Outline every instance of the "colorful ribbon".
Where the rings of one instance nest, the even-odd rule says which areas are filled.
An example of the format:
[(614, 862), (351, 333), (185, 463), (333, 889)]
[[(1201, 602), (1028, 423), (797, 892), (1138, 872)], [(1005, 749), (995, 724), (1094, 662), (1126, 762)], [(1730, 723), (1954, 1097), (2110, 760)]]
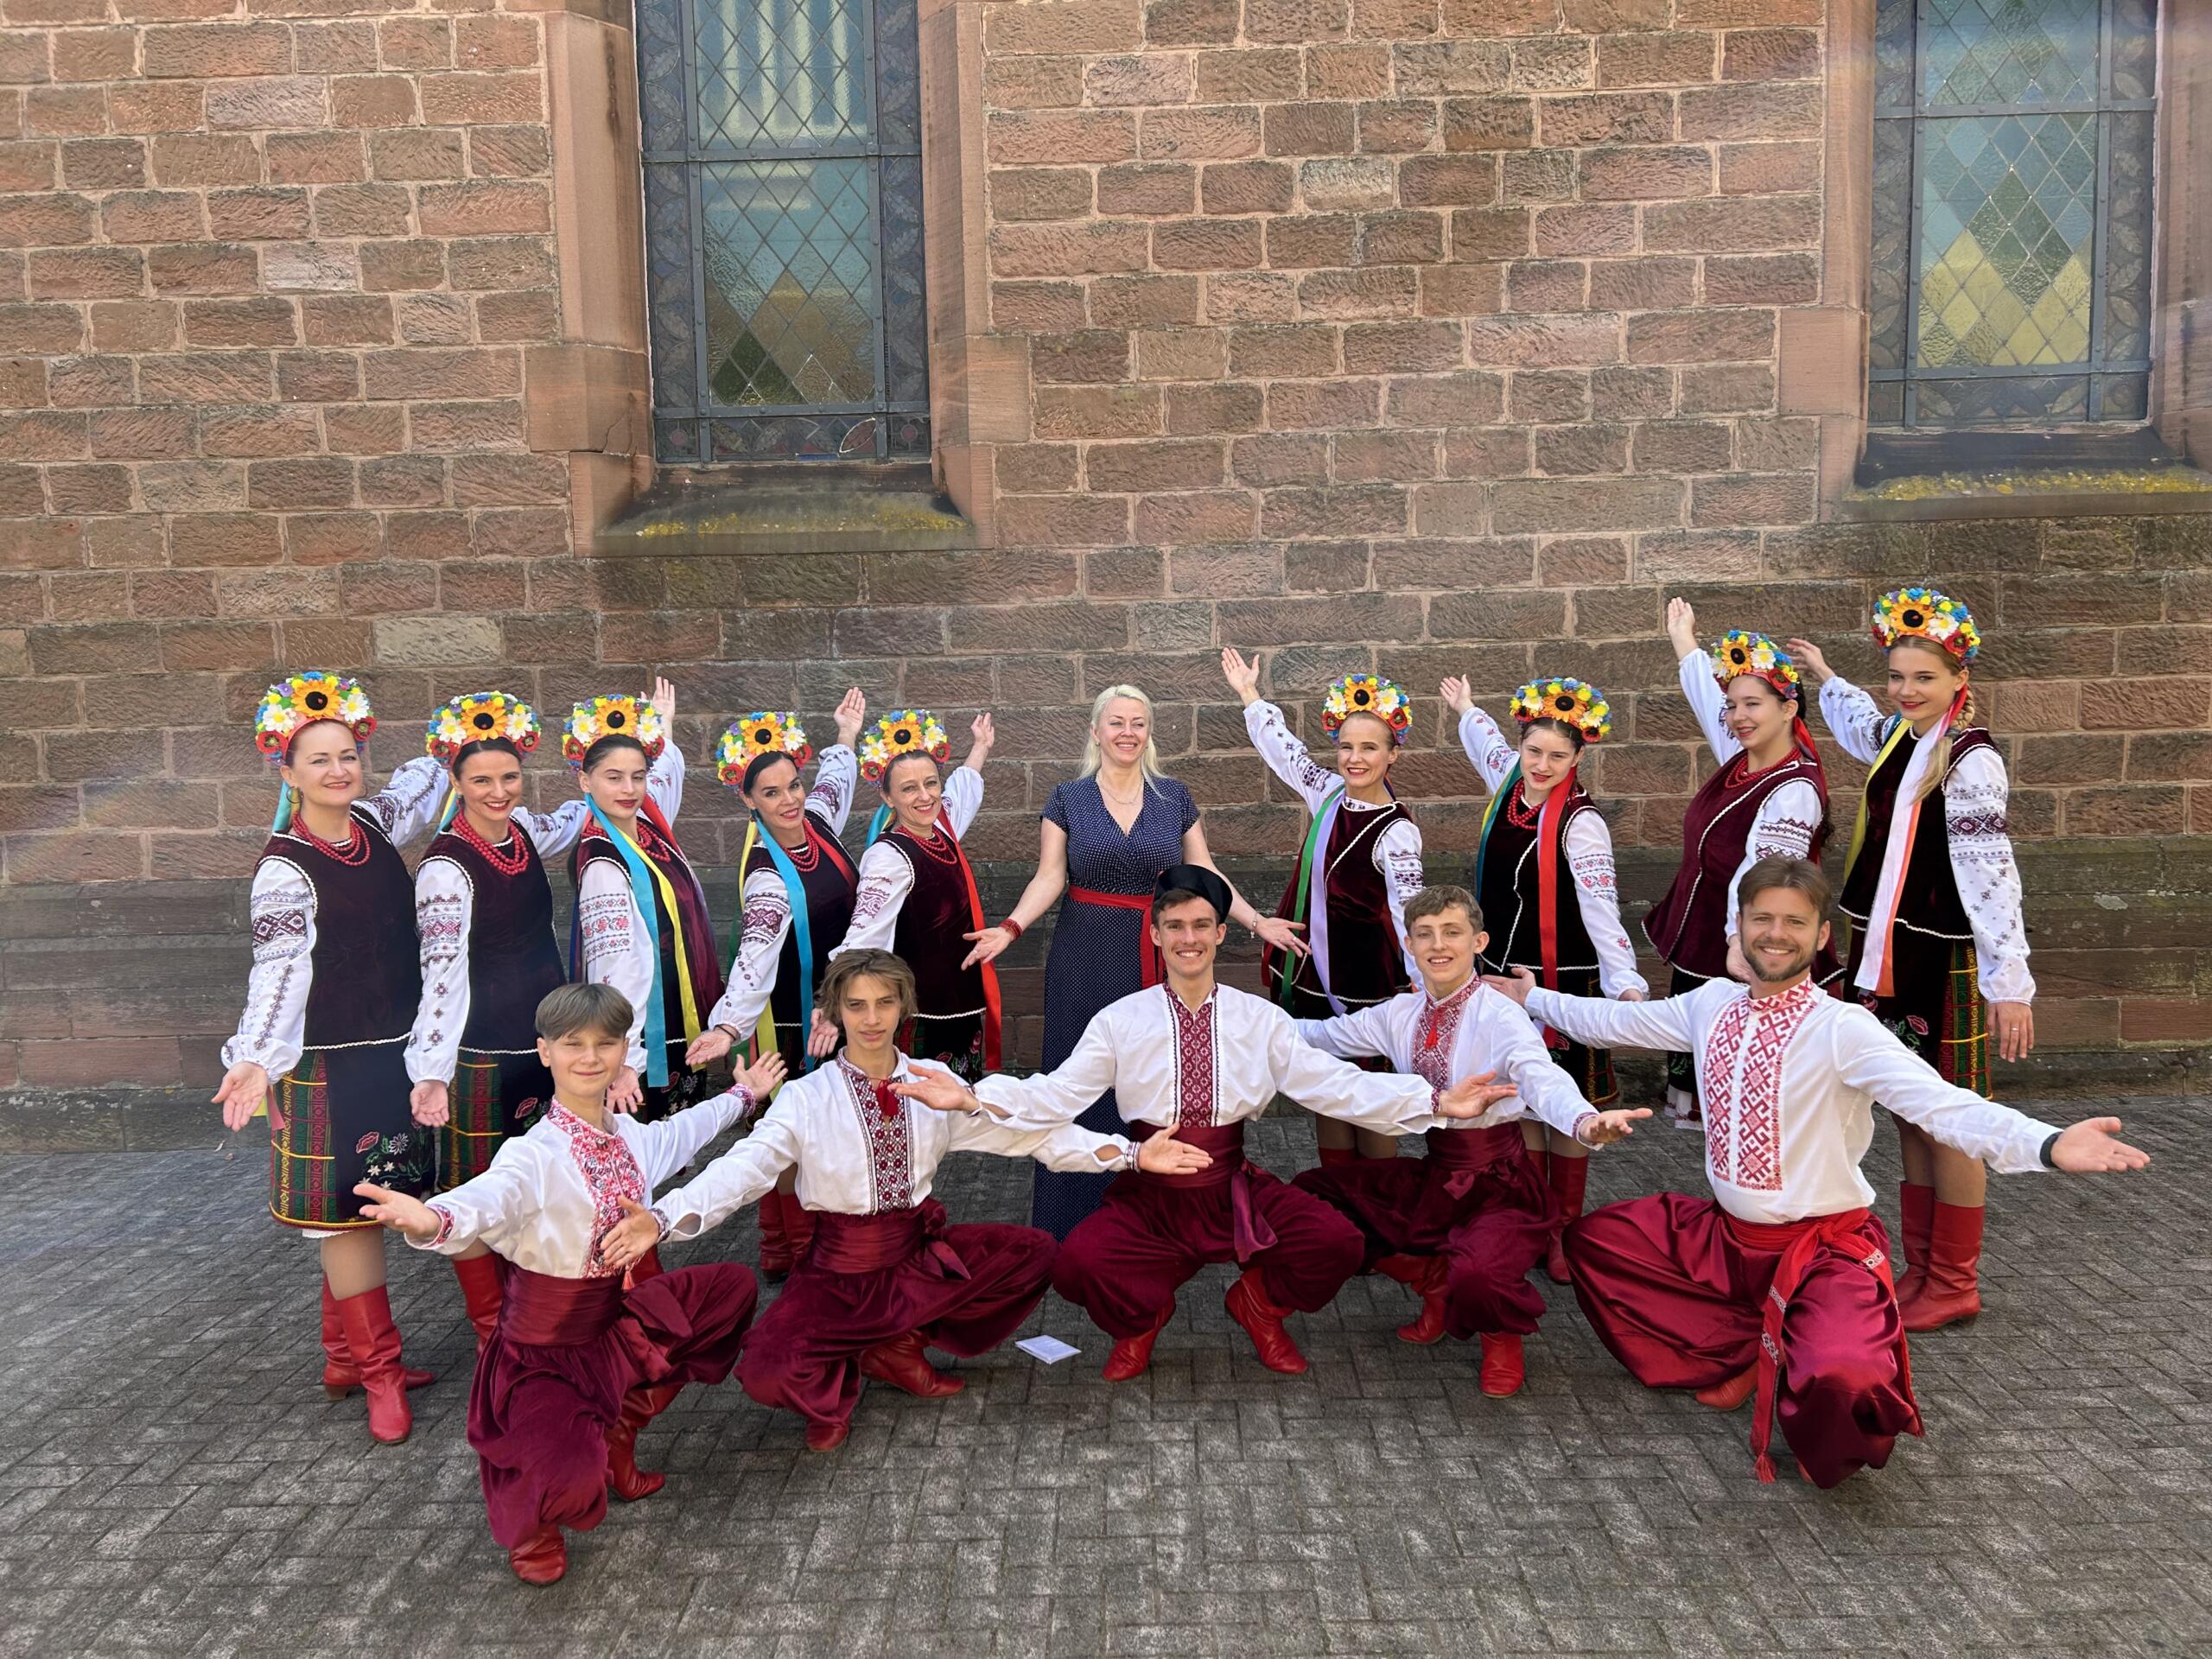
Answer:
[[(685, 1038), (696, 1038), (701, 1030), (682, 925), (682, 914), (670, 879), (645, 854), (634, 838), (614, 825), (587, 794), (588, 813), (615, 847), (625, 865), (639, 917), (651, 920), (657, 894), (670, 924), (675, 950)], [(653, 986), (645, 1014), (644, 1043), (649, 1085), (665, 1088), (668, 1081), (667, 1038), (661, 955), (657, 946), (652, 952)], [(641, 812), (665, 840), (674, 846), (673, 834), (655, 803), (649, 797), (641, 803)], [(572, 923), (572, 956), (581, 969), (581, 918)]]

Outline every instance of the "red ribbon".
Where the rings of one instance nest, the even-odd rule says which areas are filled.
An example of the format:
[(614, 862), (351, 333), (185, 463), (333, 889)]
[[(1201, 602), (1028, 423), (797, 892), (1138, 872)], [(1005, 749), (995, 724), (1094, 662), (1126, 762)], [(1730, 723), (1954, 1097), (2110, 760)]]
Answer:
[[(1066, 896), (1072, 901), (1102, 906), (1147, 912), (1150, 910), (1151, 899), (1145, 896), (1110, 893), (1072, 885), (1066, 889)], [(1152, 945), (1147, 929), (1141, 931), (1139, 948), (1141, 987), (1147, 988), (1160, 983), (1162, 976), (1157, 950)]]
[[(1570, 767), (1554, 786), (1540, 810), (1538, 825), (1540, 938), (1543, 986), (1556, 992), (1558, 987), (1558, 887), (1562, 823), (1565, 810), (1577, 786), (1577, 768)], [(1565, 1050), (1569, 1045), (1564, 1034), (1546, 1027), (1543, 1039), (1552, 1049)]]
[[(1001, 1005), (999, 984), (994, 966), (988, 961), (979, 965), (985, 1006), (983, 1066), (993, 1072), (1000, 1069), (1001, 1048)], [(957, 837), (947, 822), (943, 827), (953, 847), (968, 898), (972, 929), (981, 932), (987, 925), (972, 867)]]

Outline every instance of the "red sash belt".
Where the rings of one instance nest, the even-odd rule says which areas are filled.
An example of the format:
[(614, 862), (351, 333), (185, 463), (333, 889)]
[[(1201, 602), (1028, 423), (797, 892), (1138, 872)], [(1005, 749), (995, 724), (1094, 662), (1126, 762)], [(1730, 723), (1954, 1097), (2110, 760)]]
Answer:
[[(1781, 1253), (1764, 1311), (1754, 1416), (1750, 1441), (1759, 1480), (1771, 1484), (1777, 1477), (1769, 1450), (1779, 1369), (1786, 1357), (1782, 1332), (1789, 1303), (1815, 1262), (1825, 1255), (1857, 1262), (1877, 1277), (1888, 1294), (1892, 1289), (1888, 1253), (1865, 1230), (1872, 1212), (1860, 1209), (1784, 1224), (1765, 1224), (1748, 1222), (1724, 1213), (1723, 1217), (1732, 1239), (1744, 1250)], [(1900, 1383), (1908, 1397), (1912, 1395), (1907, 1342), (1900, 1319), (1896, 1350)]]
[(1428, 1157), (1452, 1172), (1446, 1180), (1446, 1192), (1454, 1198), (1465, 1198), (1482, 1173), (1510, 1163), (1525, 1154), (1519, 1122), (1510, 1122), (1477, 1129), (1432, 1128), (1425, 1132)]
[[(1140, 1171), (1139, 1179), (1164, 1187), (1206, 1189), (1227, 1184), (1230, 1203), (1233, 1246), (1240, 1266), (1277, 1243), (1277, 1236), (1253, 1204), (1248, 1165), (1243, 1154), (1244, 1124), (1240, 1122), (1223, 1126), (1183, 1126), (1177, 1130), (1178, 1140), (1207, 1153), (1214, 1161), (1205, 1169), (1186, 1174), (1162, 1174)], [(1160, 1126), (1144, 1123), (1128, 1126), (1142, 1141), (1161, 1132)]]
[(839, 1274), (862, 1274), (901, 1265), (920, 1254), (944, 1277), (967, 1279), (969, 1274), (955, 1250), (944, 1241), (948, 1216), (942, 1204), (931, 1198), (915, 1206), (865, 1216), (816, 1211), (814, 1243), (809, 1261), (818, 1270)]
[(509, 1340), (539, 1345), (571, 1345), (594, 1340), (613, 1325), (623, 1313), (624, 1283), (620, 1275), (571, 1279), (540, 1274), (506, 1263), (499, 1328)]
[[(1072, 901), (1100, 906), (1147, 912), (1150, 910), (1150, 896), (1112, 893), (1071, 885), (1066, 890), (1066, 897)], [(1148, 988), (1160, 982), (1161, 973), (1157, 950), (1152, 945), (1147, 929), (1141, 929), (1139, 942), (1140, 965), (1142, 987)]]

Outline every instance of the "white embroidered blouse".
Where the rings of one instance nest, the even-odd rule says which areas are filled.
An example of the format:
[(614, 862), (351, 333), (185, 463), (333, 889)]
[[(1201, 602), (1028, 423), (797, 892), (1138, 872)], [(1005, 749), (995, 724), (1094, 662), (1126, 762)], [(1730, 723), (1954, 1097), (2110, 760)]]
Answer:
[(1438, 1001), (1424, 989), (1405, 992), (1382, 1003), (1329, 1020), (1296, 1021), (1300, 1039), (1327, 1053), (1349, 1060), (1372, 1056), (1386, 1058), (1397, 1073), (1417, 1076), (1440, 1092), (1462, 1079), (1486, 1073), (1517, 1087), (1520, 1094), (1497, 1103), (1479, 1118), (1452, 1122), (1454, 1128), (1484, 1128), (1520, 1119), (1529, 1110), (1550, 1127), (1569, 1135), (1594, 1111), (1552, 1058), (1523, 1009), (1475, 977), (1454, 994)]
[[(1342, 777), (1314, 762), (1307, 747), (1289, 729), (1279, 707), (1263, 699), (1246, 706), (1243, 717), (1250, 741), (1274, 774), (1299, 794), (1310, 814), (1319, 812), (1330, 797), (1344, 788)], [(1416, 824), (1402, 816), (1370, 840), (1370, 859), (1383, 882), (1392, 924), (1402, 950), (1406, 973), (1419, 983), (1419, 969), (1406, 942), (1405, 905), (1424, 885), (1423, 840)], [(1325, 914), (1322, 899), (1327, 872), (1316, 862), (1307, 903), (1308, 938), (1325, 945)], [(1346, 792), (1340, 810), (1357, 815), (1385, 810), (1385, 806), (1354, 800)], [(1327, 990), (1327, 951), (1317, 946), (1311, 959)]]
[(1714, 1198), (1727, 1212), (1748, 1223), (1782, 1224), (1866, 1207), (1876, 1196), (1859, 1167), (1872, 1138), (1877, 1103), (2004, 1174), (2042, 1170), (2042, 1149), (2056, 1128), (1948, 1084), (1860, 1006), (1830, 995), (1807, 980), (1784, 993), (1755, 1000), (1747, 985), (1716, 979), (1684, 995), (1642, 1003), (1570, 997), (1538, 988), (1527, 1000), (1529, 1014), (1586, 1045), (1690, 1052), (1706, 1125), (1707, 1169)]
[[(1974, 936), (1982, 996), (1991, 1001), (2031, 1002), (2036, 992), (2023, 913), (2022, 886), (2008, 833), (2009, 782), (2003, 760), (1993, 747), (1976, 747), (1957, 757), (1942, 785), (1951, 874)], [(1869, 766), (1877, 759), (1890, 724), (1868, 692), (1837, 676), (1820, 690), (1821, 713), (1841, 748)], [(1920, 774), (1909, 771), (1897, 794), (1896, 811), (1885, 846), (1882, 887), (1893, 888), (1911, 851), (1907, 829)], [(1879, 963), (1862, 961), (1859, 982), (1868, 988), (1879, 982)], [(1924, 747), (1936, 735), (1932, 732), (1911, 741)]]
[[(220, 1053), (226, 1066), (248, 1062), (261, 1065), (272, 1079), (286, 1075), (301, 1058), (313, 967), (317, 902), (314, 885), (300, 866), (277, 853), (266, 853), (257, 865), (248, 899), (254, 956), (241, 1021)], [(403, 847), (434, 826), (442, 808), (445, 767), (425, 754), (400, 766), (380, 792), (354, 804), (353, 811), (372, 820), (396, 847)]]
[[(858, 948), (892, 950), (900, 911), (914, 884), (913, 863), (898, 849), (880, 839), (864, 852), (857, 868), (857, 885), (853, 916), (846, 935), (829, 953), (831, 957)], [(984, 795), (981, 774), (963, 766), (944, 774), (940, 821), (957, 837), (964, 836), (978, 812)]]
[[(728, 1025), (749, 1039), (772, 994), (784, 943), (792, 924), (790, 896), (782, 879), (772, 868), (763, 868), (746, 879), (741, 896), (740, 941), (722, 993), (706, 1021), (709, 1027)], [(856, 758), (851, 747), (839, 743), (823, 750), (819, 757), (815, 783), (807, 794), (806, 811), (821, 817), (842, 835), (852, 805), (856, 773)]]
[[(474, 905), (474, 887), (467, 871), (452, 858), (426, 857), (416, 870), (415, 891), (423, 993), (404, 1058), (410, 1081), (451, 1082), (456, 1069), (461, 1035), (467, 1022), (471, 1004), (470, 948)], [(543, 815), (517, 809), (512, 816), (512, 832), (527, 836), (541, 863), (548, 865), (574, 845), (588, 812), (585, 802), (576, 798)]]
[[(1609, 829), (1600, 811), (1575, 812), (1562, 834), (1563, 850), (1573, 883), (1579, 914), (1598, 957), (1601, 991), (1611, 998), (1627, 991), (1649, 991), (1621, 918), (1616, 862)], [(1502, 787), (1518, 761), (1518, 752), (1485, 711), (1477, 706), (1460, 717), (1457, 732), (1464, 752), (1493, 795)]]
[[(626, 1062), (642, 1076), (647, 1065), (642, 1041), (648, 1001), (652, 996), (659, 943), (654, 918), (641, 915), (624, 864), (620, 861), (595, 857), (586, 864), (578, 882), (576, 906), (582, 957), (581, 976), (588, 982), (610, 984), (623, 993), (634, 1009)], [(669, 824), (674, 825), (682, 800), (685, 764), (678, 746), (671, 740), (648, 772), (647, 790)]]
[(702, 1148), (752, 1109), (752, 1097), (743, 1090), (733, 1090), (651, 1125), (611, 1113), (607, 1130), (596, 1130), (556, 1102), (524, 1133), (504, 1141), (484, 1173), (427, 1202), (442, 1218), (437, 1236), (414, 1247), (454, 1255), (478, 1241), (527, 1270), (562, 1278), (607, 1277), (620, 1273), (601, 1259), (601, 1241), (607, 1231), (624, 1219), (620, 1200), (646, 1205), (654, 1188), (690, 1163)]
[[(1770, 790), (1761, 800), (1746, 837), (1745, 854), (1730, 881), (1725, 912), (1725, 937), (1733, 938), (1738, 932), (1738, 889), (1742, 875), (1761, 859), (1776, 856), (1808, 860), (1825, 811), (1818, 790), (1809, 779), (1793, 779)], [(1681, 657), (1677, 677), (1693, 714), (1719, 765), (1726, 766), (1744, 750), (1726, 725), (1725, 696), (1713, 671), (1711, 655), (1701, 650)]]
[[(887, 1093), (840, 1055), (836, 1060), (785, 1083), (752, 1132), (684, 1185), (652, 1206), (665, 1236), (680, 1240), (694, 1237), (772, 1190), (783, 1169), (797, 1167), (796, 1194), (808, 1210), (862, 1216), (909, 1209), (930, 1197), (936, 1171), (948, 1154), (966, 1150), (1034, 1159), (1056, 1171), (1095, 1173), (1130, 1167), (1132, 1147), (1124, 1137), (1096, 1135), (1071, 1123), (1040, 1129), (1011, 1127), (980, 1113), (947, 1113)], [(922, 1071), (950, 1075), (940, 1065), (899, 1055), (892, 1079), (910, 1079)]]
[(1070, 1122), (1109, 1090), (1113, 1090), (1124, 1122), (1187, 1127), (1226, 1126), (1262, 1115), (1279, 1092), (1313, 1111), (1385, 1134), (1415, 1134), (1450, 1121), (1433, 1116), (1436, 1088), (1423, 1077), (1363, 1071), (1300, 1040), (1298, 1026), (1280, 1007), (1248, 993), (1220, 985), (1194, 1013), (1163, 982), (1116, 1001), (1094, 1017), (1067, 1060), (1052, 1071), (1020, 1077), (992, 1074), (974, 1086), (977, 1097), (1026, 1127), (1042, 1128)]

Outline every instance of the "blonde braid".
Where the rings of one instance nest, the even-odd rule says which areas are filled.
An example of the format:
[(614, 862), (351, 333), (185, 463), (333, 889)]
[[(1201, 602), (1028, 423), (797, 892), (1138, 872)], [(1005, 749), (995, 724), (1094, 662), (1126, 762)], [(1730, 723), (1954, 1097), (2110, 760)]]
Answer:
[(1966, 732), (1974, 722), (1977, 706), (1969, 683), (1965, 688), (1957, 716), (1947, 723), (1936, 743), (1927, 773), (1922, 779), (1915, 802), (1923, 801), (1942, 785), (1950, 766), (1955, 737)]

